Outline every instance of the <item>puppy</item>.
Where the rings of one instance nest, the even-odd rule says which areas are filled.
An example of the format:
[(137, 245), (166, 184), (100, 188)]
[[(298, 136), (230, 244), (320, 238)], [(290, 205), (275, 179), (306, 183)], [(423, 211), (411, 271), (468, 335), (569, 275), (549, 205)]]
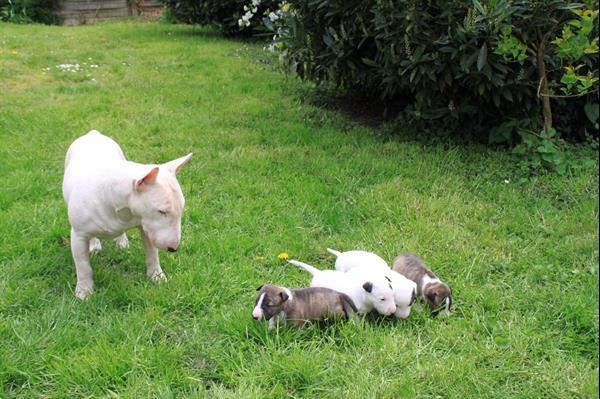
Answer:
[(68, 208), (68, 216), (71, 227), (71, 249), (76, 268), (77, 282), (75, 293), (79, 299), (84, 299), (93, 292), (93, 275), (89, 257), (90, 251), (101, 249), (99, 238), (116, 239), (118, 246), (128, 247), (126, 231), (139, 226), (144, 246), (148, 276), (155, 282), (166, 279), (158, 259), (158, 249), (174, 252), (178, 248), (181, 234), (181, 216), (184, 205), (184, 198), (175, 174), (190, 159), (192, 153), (161, 165), (147, 165), (127, 161), (119, 145), (110, 138), (93, 130), (74, 141), (67, 151), (63, 184), (63, 196)]
[(319, 288), (315, 287), (303, 289), (290, 290), (290, 289), (269, 284), (265, 284), (256, 289), (259, 293), (251, 316), (256, 320), (266, 319), (269, 323), (269, 328), (273, 328), (278, 317), (291, 324), (295, 327), (300, 327), (309, 321), (318, 320), (330, 315), (348, 317), (358, 311), (352, 300), (345, 294), (326, 288)]
[(390, 268), (387, 262), (375, 253), (360, 250), (356, 250), (341, 252), (327, 247), (327, 251), (336, 256), (335, 269), (344, 272), (346, 272), (354, 268), (367, 265), (373, 268), (385, 269), (389, 270)]
[(381, 314), (386, 315), (394, 314), (397, 310), (395, 305), (393, 291), (389, 282), (383, 275), (377, 274), (366, 275), (361, 273), (350, 274), (334, 270), (320, 270), (308, 264), (295, 260), (289, 260), (288, 262), (302, 268), (312, 274), (311, 287), (322, 287), (331, 289), (345, 294), (349, 296), (357, 308), (359, 314), (366, 314), (374, 309)]
[(371, 275), (378, 272), (383, 274), (390, 281), (394, 294), (394, 299), (397, 309), (394, 315), (400, 319), (406, 319), (410, 314), (411, 308), (415, 301), (417, 288), (416, 284), (402, 275), (390, 269), (386, 261), (379, 256), (370, 252), (357, 250), (341, 252), (327, 247), (327, 251), (336, 256), (335, 268), (339, 271), (343, 271), (351, 274)]
[(442, 309), (448, 314), (452, 303), (452, 295), (450, 287), (439, 279), (425, 264), (419, 257), (411, 253), (407, 253), (397, 257), (393, 262), (393, 269), (399, 273), (417, 283), (417, 294), (423, 298), (428, 304), (433, 316), (437, 316)]

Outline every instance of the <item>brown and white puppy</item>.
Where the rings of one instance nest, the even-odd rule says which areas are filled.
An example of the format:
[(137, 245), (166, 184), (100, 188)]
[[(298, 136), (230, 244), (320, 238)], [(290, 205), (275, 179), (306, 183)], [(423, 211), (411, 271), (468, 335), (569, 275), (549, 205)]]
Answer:
[(296, 327), (300, 327), (309, 321), (321, 319), (329, 315), (348, 317), (357, 312), (356, 307), (351, 299), (346, 295), (327, 288), (315, 287), (294, 290), (269, 284), (265, 284), (257, 288), (259, 292), (252, 314), (255, 320), (268, 320), (269, 328), (273, 328), (278, 318)]
[(449, 313), (452, 302), (452, 293), (450, 287), (439, 279), (426, 265), (419, 257), (411, 253), (405, 253), (395, 258), (393, 262), (392, 269), (408, 278), (417, 284), (417, 294), (423, 298), (428, 304), (433, 316), (437, 316), (442, 309)]

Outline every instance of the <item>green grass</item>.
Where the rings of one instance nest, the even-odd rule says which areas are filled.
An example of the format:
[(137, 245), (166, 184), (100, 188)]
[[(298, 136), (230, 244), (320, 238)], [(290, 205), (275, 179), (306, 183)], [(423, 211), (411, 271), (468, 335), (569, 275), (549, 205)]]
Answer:
[[(429, 146), (384, 135), (309, 104), (310, 87), (256, 61), (261, 46), (222, 39), (206, 29), (143, 23), (124, 22), (72, 28), (0, 24), (0, 361), (0, 398), (155, 397), (273, 398), (287, 397), (384, 398), (539, 398), (598, 397), (598, 166), (586, 167), (563, 177), (550, 175), (521, 180), (509, 155), (479, 147)], [(141, 162), (163, 162), (193, 151), (195, 155), (179, 177), (186, 199), (182, 244), (177, 254), (161, 253), (161, 264), (171, 280), (156, 286), (147, 279), (139, 233), (131, 232), (131, 249), (120, 252), (111, 241), (92, 259), (97, 292), (84, 303), (74, 298), (75, 273), (68, 244), (69, 227), (61, 194), (64, 153), (72, 140), (94, 128), (118, 140), (128, 158)], [(257, 287), (266, 281), (297, 288), (308, 285), (309, 275), (276, 259), (281, 251), (324, 268), (334, 265), (326, 246), (343, 250), (365, 248), (390, 259), (407, 249), (421, 255), (454, 290), (455, 312), (448, 318), (433, 319), (417, 308), (405, 322), (372, 316), (365, 320), (270, 331), (250, 318)], [(82, 72), (61, 72), (55, 65), (80, 63)]]

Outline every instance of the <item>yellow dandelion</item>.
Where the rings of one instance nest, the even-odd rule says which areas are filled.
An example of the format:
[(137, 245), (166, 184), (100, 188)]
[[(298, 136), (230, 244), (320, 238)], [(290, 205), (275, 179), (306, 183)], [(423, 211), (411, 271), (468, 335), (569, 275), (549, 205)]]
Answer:
[(11, 49), (11, 54), (13, 55), (17, 55), (18, 54), (17, 50), (13, 49), (12, 51)]
[(278, 254), (278, 256), (277, 256), (279, 260), (285, 260), (289, 259), (289, 254), (285, 252), (281, 252), (283, 253)]

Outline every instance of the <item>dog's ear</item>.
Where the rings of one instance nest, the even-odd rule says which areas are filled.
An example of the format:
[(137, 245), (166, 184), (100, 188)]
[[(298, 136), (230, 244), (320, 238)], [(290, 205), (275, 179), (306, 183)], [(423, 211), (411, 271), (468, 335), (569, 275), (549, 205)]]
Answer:
[(430, 303), (430, 304), (434, 304), (436, 299), (437, 293), (436, 291), (429, 291), (426, 295), (426, 297)]
[(143, 191), (147, 186), (147, 185), (155, 183), (158, 175), (159, 169), (158, 167), (153, 167), (145, 176), (138, 180), (137, 179), (134, 183), (135, 191), (139, 192)]
[(191, 152), (190, 154), (168, 162), (163, 165), (164, 167), (174, 174), (175, 174), (186, 164), (193, 154)]
[(283, 302), (287, 301), (289, 297), (288, 297), (287, 293), (286, 293), (282, 291), (281, 293), (280, 291), (280, 296), (282, 300), (282, 302)]
[(416, 294), (416, 289), (413, 288), (413, 289), (410, 302), (409, 305), (410, 306), (411, 306), (415, 303), (417, 295)]
[(261, 286), (257, 287), (256, 291), (260, 291), (264, 285), (259, 285)]
[(371, 293), (373, 288), (373, 284), (370, 282), (365, 282), (362, 287), (363, 287), (364, 290), (370, 293)]

